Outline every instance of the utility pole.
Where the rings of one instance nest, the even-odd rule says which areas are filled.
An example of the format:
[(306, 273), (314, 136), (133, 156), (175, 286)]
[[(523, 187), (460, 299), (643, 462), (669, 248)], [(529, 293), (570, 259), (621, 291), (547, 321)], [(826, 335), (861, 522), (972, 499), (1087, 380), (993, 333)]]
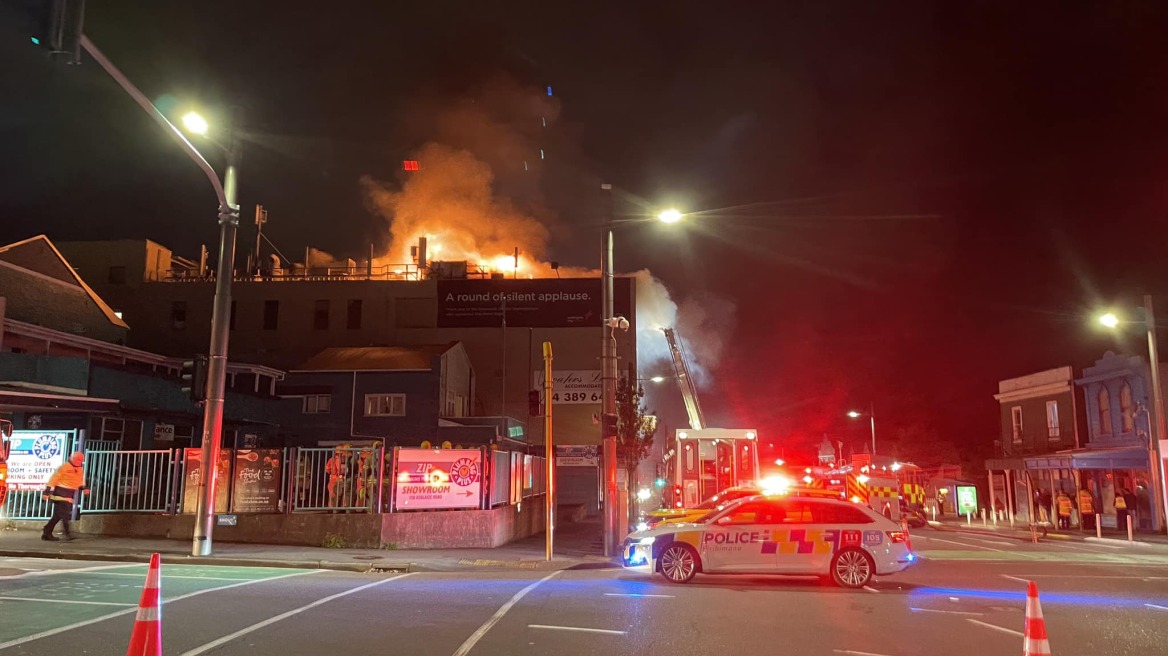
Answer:
[(617, 366), (613, 330), (610, 323), (614, 316), (613, 265), (613, 206), (612, 185), (602, 184), (604, 220), (601, 275), (602, 279), (602, 345), (601, 353), (602, 375), (602, 410), (601, 425), (602, 429), (604, 498), (604, 555), (609, 558), (616, 553), (617, 527), (619, 510), (617, 481), (616, 408), (616, 388)]
[(542, 346), (544, 361), (544, 430), (545, 452), (546, 486), (545, 500), (546, 508), (546, 537), (545, 542), (546, 560), (551, 562), (553, 555), (555, 512), (555, 481), (554, 477), (555, 457), (553, 438), (553, 404), (552, 400), (553, 388), (553, 352), (552, 343), (545, 341)]
[(268, 221), (267, 212), (262, 205), (256, 204), (255, 221), (257, 228), (255, 247), (253, 258), (253, 266), (252, 275), (261, 275), (263, 268), (261, 262), (261, 242), (263, 225)]
[(1155, 331), (1154, 307), (1151, 295), (1144, 295), (1145, 320), (1147, 332), (1153, 400), (1153, 407), (1155, 411), (1154, 435), (1149, 438), (1149, 477), (1152, 487), (1151, 494), (1155, 498), (1153, 518), (1153, 530), (1160, 531), (1165, 527), (1165, 513), (1168, 509), (1168, 483), (1165, 479), (1162, 455), (1160, 447), (1166, 438), (1165, 415), (1163, 395), (1160, 378), (1157, 341)]

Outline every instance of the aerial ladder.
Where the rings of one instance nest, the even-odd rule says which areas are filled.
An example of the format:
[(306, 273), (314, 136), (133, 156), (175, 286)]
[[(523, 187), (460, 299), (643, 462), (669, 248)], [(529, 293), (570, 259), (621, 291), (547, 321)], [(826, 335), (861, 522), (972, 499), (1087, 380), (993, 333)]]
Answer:
[(674, 328), (663, 328), (691, 428), (675, 431), (673, 444), (663, 456), (672, 485), (669, 504), (673, 508), (688, 508), (729, 487), (755, 483), (759, 475), (757, 430), (751, 429), (728, 429), (707, 427), (684, 349)]

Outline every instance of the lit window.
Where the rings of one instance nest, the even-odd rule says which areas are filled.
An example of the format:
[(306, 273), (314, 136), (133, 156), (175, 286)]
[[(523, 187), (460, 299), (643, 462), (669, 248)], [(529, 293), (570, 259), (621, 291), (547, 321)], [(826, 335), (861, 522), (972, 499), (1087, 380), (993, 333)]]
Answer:
[(1110, 404), (1110, 396), (1107, 388), (1102, 388), (1098, 394), (1098, 408), (1099, 430), (1099, 435), (1112, 435), (1112, 420)]
[(1014, 406), (1011, 408), (1012, 424), (1012, 437), (1014, 443), (1021, 443), (1023, 431), (1022, 410), (1022, 406)]
[(1121, 389), (1120, 398), (1122, 429), (1122, 433), (1130, 433), (1134, 432), (1134, 421), (1132, 391), (1130, 385), (1125, 381)]
[(406, 412), (406, 396), (403, 394), (369, 394), (365, 396), (365, 416), (405, 416)]
[(325, 394), (319, 395), (309, 395), (304, 397), (303, 402), (303, 414), (316, 414), (329, 413), (331, 410), (331, 395)]
[(1048, 439), (1052, 441), (1056, 441), (1060, 439), (1060, 429), (1059, 422), (1058, 405), (1057, 401), (1046, 401), (1046, 416), (1048, 435)]

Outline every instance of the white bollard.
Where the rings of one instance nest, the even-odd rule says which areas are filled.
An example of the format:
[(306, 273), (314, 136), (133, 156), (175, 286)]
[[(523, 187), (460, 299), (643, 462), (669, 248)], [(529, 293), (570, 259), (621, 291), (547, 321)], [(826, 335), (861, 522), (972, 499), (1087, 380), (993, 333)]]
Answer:
[(1014, 528), (1015, 520), (1015, 514), (1011, 511), (1009, 514), (1010, 525), (1012, 529)]
[(1133, 521), (1130, 514), (1126, 517), (1127, 523), (1127, 532), (1129, 544), (1134, 541), (1133, 530)]
[(988, 528), (986, 513), (986, 509), (982, 509), (981, 512), (981, 517), (983, 524), (983, 528)]
[(967, 511), (967, 526), (972, 526), (972, 513), (969, 511)]
[(993, 514), (993, 520), (992, 522), (995, 528), (996, 528), (998, 521), (998, 513), (996, 510)]
[(1095, 514), (1096, 536), (1099, 540), (1102, 537), (1101, 532), (1101, 514)]
[(935, 504), (932, 508), (932, 519), (935, 523), (936, 520), (937, 514), (937, 507)]

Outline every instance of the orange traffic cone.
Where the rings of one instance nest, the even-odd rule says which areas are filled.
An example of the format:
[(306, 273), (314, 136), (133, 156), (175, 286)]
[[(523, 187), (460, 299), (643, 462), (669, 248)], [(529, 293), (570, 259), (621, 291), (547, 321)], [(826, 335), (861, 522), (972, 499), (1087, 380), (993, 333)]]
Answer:
[(145, 585), (143, 589), (126, 656), (161, 656), (162, 633), (161, 633), (160, 556), (157, 552), (152, 555)]
[(1025, 624), (1023, 656), (1050, 656), (1051, 652), (1045, 622), (1041, 608), (1036, 583), (1029, 580), (1028, 585), (1027, 599), (1025, 611)]

